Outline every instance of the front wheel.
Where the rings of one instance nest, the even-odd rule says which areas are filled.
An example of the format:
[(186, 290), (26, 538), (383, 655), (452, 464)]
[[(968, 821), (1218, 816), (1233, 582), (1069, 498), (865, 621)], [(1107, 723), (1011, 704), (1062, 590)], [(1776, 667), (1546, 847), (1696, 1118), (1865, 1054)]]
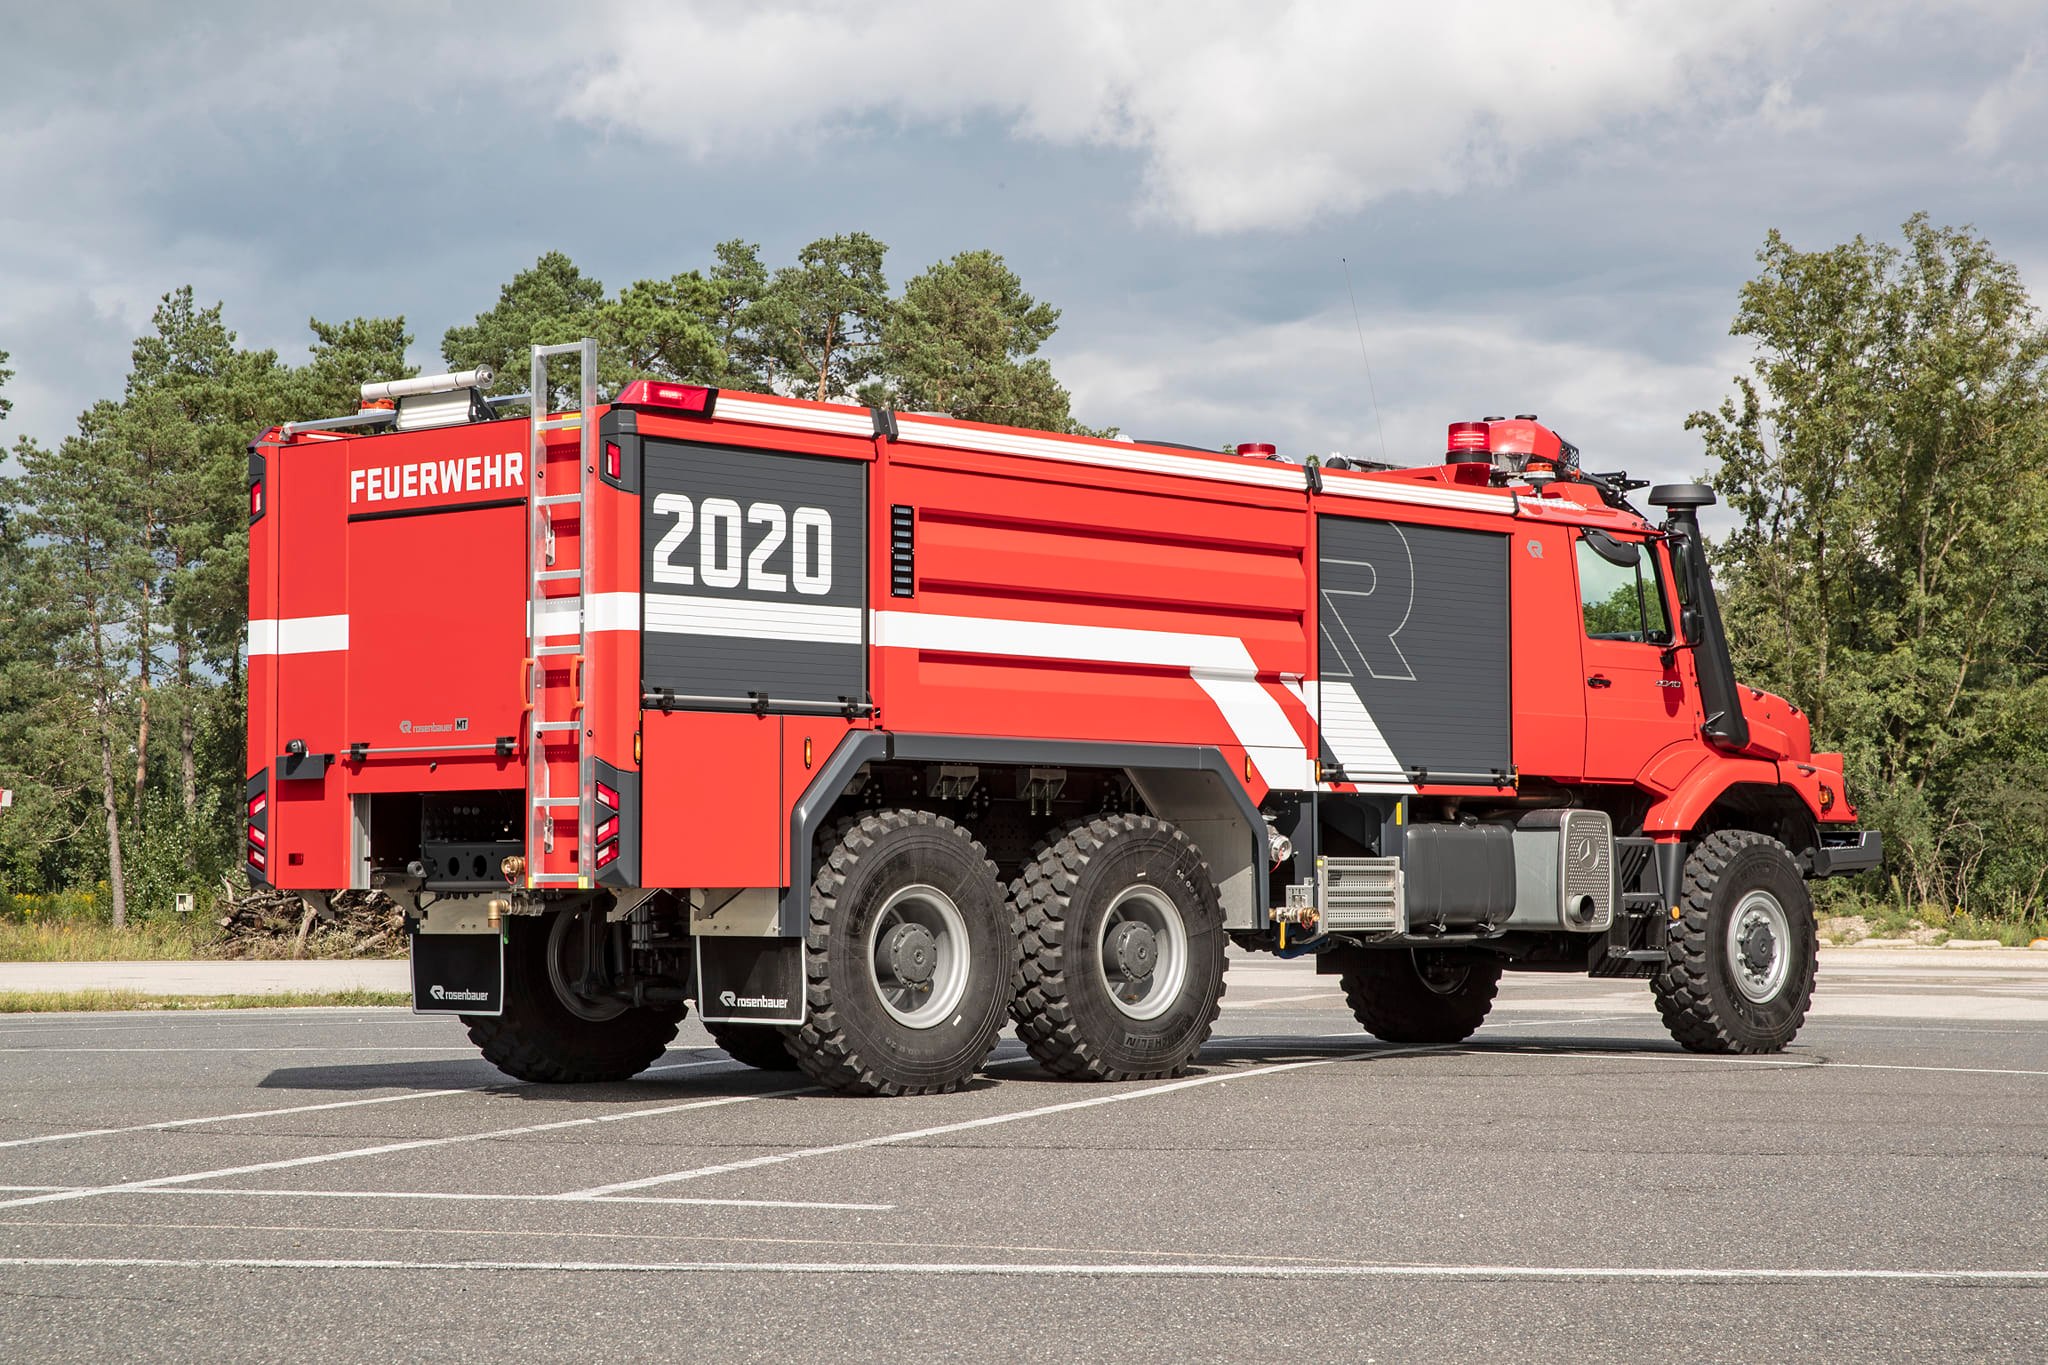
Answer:
[(586, 963), (606, 949), (610, 927), (598, 911), (582, 911), (510, 919), (506, 930), (503, 1012), (499, 1017), (465, 1016), (470, 1038), (496, 1068), (521, 1080), (546, 1083), (586, 1083), (624, 1080), (641, 1072), (661, 1056), (676, 1033), (681, 1011), (634, 1008), (621, 1001), (585, 993)]
[(1719, 831), (1702, 840), (1684, 865), (1678, 918), (1668, 924), (1668, 958), (1651, 982), (1667, 1030), (1685, 1049), (1708, 1053), (1764, 1053), (1782, 1051), (1796, 1036), (1810, 1005), (1817, 969), (1817, 932), (1807, 888), (1786, 847), (1774, 839), (1750, 831)]
[(1490, 1012), (1501, 975), (1500, 962), (1482, 954), (1452, 949), (1353, 949), (1341, 972), (1341, 982), (1353, 1014), (1372, 1036), (1397, 1044), (1443, 1045), (1461, 1042), (1477, 1030)]

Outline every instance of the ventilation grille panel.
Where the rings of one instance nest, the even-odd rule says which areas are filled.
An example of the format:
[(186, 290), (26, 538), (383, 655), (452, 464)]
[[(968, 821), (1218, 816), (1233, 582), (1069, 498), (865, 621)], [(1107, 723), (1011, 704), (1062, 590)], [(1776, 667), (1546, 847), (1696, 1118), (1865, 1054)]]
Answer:
[(1321, 867), (1323, 928), (1334, 931), (1399, 932), (1405, 925), (1400, 861), (1396, 858), (1325, 858)]

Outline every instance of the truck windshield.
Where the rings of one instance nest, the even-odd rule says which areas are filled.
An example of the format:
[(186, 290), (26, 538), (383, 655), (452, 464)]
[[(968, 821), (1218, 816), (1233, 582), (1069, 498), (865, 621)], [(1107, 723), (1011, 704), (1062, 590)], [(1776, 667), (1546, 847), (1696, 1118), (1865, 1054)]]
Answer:
[(1646, 555), (1644, 543), (1610, 537), (1598, 532), (1587, 532), (1577, 541), (1576, 556), (1584, 625), (1588, 638), (1666, 645), (1672, 639), (1654, 556)]

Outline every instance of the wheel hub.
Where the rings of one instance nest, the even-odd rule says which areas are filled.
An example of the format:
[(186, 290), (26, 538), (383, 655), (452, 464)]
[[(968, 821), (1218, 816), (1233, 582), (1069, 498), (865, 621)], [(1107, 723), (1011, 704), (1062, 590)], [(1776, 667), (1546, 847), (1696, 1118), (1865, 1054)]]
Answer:
[(1138, 981), (1153, 974), (1158, 962), (1158, 944), (1156, 932), (1146, 925), (1127, 921), (1113, 927), (1106, 937), (1106, 966), (1112, 976), (1128, 981)]
[(1776, 944), (1765, 922), (1759, 921), (1748, 926), (1741, 938), (1741, 953), (1743, 964), (1749, 971), (1760, 975), (1766, 972), (1770, 966), (1776, 951)]
[(884, 963), (886, 972), (902, 985), (918, 989), (928, 989), (935, 973), (938, 953), (936, 936), (922, 924), (901, 923), (885, 931), (879, 946), (879, 955)]
[(1729, 974), (1736, 989), (1749, 1001), (1761, 1005), (1775, 1001), (1790, 979), (1792, 931), (1790, 919), (1781, 902), (1769, 892), (1758, 888), (1744, 896), (1729, 916), (1724, 947)]

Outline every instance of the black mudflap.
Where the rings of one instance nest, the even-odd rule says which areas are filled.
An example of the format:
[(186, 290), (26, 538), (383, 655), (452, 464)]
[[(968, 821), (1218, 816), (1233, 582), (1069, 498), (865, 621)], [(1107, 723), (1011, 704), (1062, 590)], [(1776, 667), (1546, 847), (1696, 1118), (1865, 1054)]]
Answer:
[(700, 935), (696, 937), (699, 1018), (704, 1022), (799, 1025), (806, 1022), (802, 939), (794, 938), (723, 937)]
[(411, 941), (411, 959), (415, 1013), (499, 1016), (503, 1011), (504, 983), (504, 947), (502, 934), (413, 934)]

